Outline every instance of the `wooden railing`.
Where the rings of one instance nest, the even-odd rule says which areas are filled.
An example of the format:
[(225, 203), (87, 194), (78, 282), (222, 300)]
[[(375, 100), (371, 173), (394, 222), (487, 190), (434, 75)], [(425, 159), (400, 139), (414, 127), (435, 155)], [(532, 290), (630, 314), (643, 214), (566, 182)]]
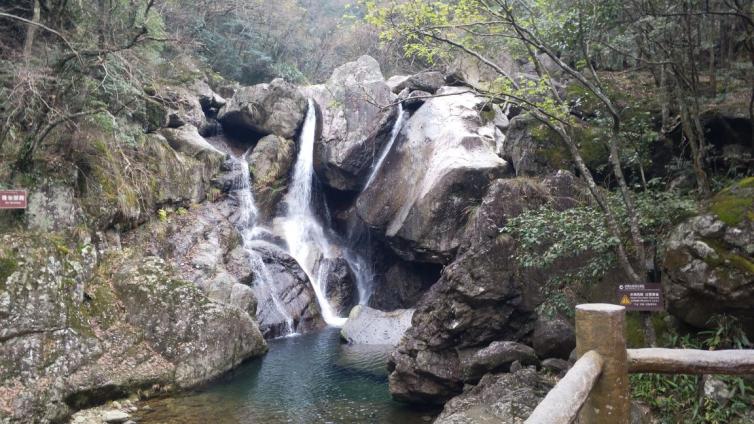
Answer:
[(576, 306), (576, 352), (579, 359), (569, 371), (547, 395), (528, 418), (525, 424), (569, 424), (579, 418), (579, 424), (628, 424), (630, 416), (629, 373), (712, 374), (754, 374), (754, 350), (732, 350), (710, 351), (686, 349), (627, 349), (625, 338), (625, 307), (608, 304), (585, 304)]

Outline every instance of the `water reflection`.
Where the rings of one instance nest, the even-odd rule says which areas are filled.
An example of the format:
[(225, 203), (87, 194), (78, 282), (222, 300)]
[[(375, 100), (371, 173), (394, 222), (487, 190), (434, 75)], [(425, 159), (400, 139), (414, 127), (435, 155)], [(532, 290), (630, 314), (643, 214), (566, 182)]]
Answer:
[(418, 411), (402, 404), (392, 401), (387, 390), (387, 375), (385, 363), (389, 350), (383, 347), (343, 345), (339, 343), (338, 329), (329, 329), (319, 333), (270, 341), (270, 351), (265, 357), (251, 362), (241, 367), (231, 376), (200, 392), (172, 398), (156, 400), (149, 403), (151, 410), (137, 413), (141, 423), (219, 423), (307, 423), (402, 423), (409, 424), (430, 422), (435, 414), (431, 411)]

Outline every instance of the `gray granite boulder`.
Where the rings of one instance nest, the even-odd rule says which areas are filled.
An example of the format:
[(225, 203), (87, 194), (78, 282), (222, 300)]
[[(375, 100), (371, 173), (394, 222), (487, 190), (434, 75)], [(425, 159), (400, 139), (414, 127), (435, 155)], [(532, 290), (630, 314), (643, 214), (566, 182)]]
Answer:
[(224, 126), (239, 130), (266, 135), (273, 134), (289, 139), (294, 138), (305, 117), (308, 105), (306, 99), (295, 86), (279, 78), (270, 83), (240, 88), (227, 102), (219, 112), (218, 119)]
[(341, 336), (347, 343), (356, 344), (397, 345), (406, 330), (410, 325), (412, 316), (414, 311), (410, 309), (388, 312), (384, 312), (362, 305), (358, 305), (352, 309), (346, 322), (341, 331)]
[(359, 191), (368, 177), (371, 169), (391, 135), (391, 130), (397, 116), (397, 107), (385, 107), (393, 102), (395, 98), (386, 84), (378, 62), (369, 56), (362, 56), (355, 61), (347, 63), (335, 69), (326, 83), (302, 88), (302, 92), (316, 101), (321, 112), (321, 137), (315, 142), (314, 165), (318, 176), (326, 185), (342, 191)]
[(399, 256), (406, 260), (439, 263), (446, 263), (455, 255), (471, 209), (478, 204), (490, 182), (508, 173), (508, 164), (495, 153), (495, 126), (491, 123), (484, 123), (479, 114), (486, 100), (454, 87), (446, 87), (439, 90), (445, 94), (459, 94), (430, 99), (413, 114), (404, 125), (393, 147), (372, 182), (360, 195), (357, 201), (357, 212), (364, 222), (376, 231), (383, 233), (389, 244)]

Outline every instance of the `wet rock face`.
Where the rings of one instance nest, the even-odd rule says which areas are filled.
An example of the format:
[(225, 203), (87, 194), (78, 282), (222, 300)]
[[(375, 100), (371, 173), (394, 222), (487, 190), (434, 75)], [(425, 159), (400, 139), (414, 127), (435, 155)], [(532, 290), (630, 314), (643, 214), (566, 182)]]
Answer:
[[(287, 322), (290, 318), (296, 331), (304, 333), (323, 328), (324, 325), (313, 289), (306, 274), (296, 261), (280, 248), (267, 242), (260, 241), (250, 244), (253, 253), (239, 247), (228, 253), (226, 267), (231, 274), (237, 276), (238, 280), (251, 288), (258, 303), (256, 317), (265, 338), (272, 338), (288, 334)], [(281, 312), (281, 307), (285, 312)]]
[(266, 135), (273, 134), (289, 139), (294, 138), (304, 119), (308, 106), (306, 98), (298, 91), (297, 87), (279, 78), (268, 84), (262, 84), (238, 89), (222, 108), (219, 112), (218, 119), (225, 127), (230, 127), (240, 131), (244, 131)]
[(393, 346), (397, 345), (403, 335), (411, 324), (411, 318), (414, 312), (412, 309), (398, 310), (390, 312), (385, 312), (370, 308), (363, 305), (358, 305), (352, 309), (346, 322), (341, 332), (341, 336), (347, 343), (356, 344), (388, 345)]
[(397, 116), (397, 107), (383, 107), (392, 103), (395, 97), (386, 84), (377, 61), (368, 56), (362, 56), (356, 61), (347, 63), (336, 69), (326, 83), (302, 88), (305, 95), (314, 99), (318, 105), (322, 115), (321, 136), (315, 143), (314, 160), (315, 171), (324, 184), (341, 191), (359, 191), (366, 181), (373, 165), (390, 137), (391, 130)]
[(381, 284), (375, 287), (369, 301), (369, 306), (380, 310), (389, 311), (414, 307), (423, 293), (439, 279), (439, 266), (413, 264), (400, 261), (391, 266), (386, 272)]
[(35, 422), (60, 422), (73, 410), (156, 385), (166, 387), (189, 387), (209, 380), (237, 365), (245, 359), (266, 352), (266, 345), (256, 325), (248, 314), (239, 309), (209, 300), (196, 286), (175, 276), (164, 261), (155, 257), (132, 256), (128, 251), (112, 251), (103, 259), (89, 241), (57, 237), (49, 238), (43, 234), (11, 234), (3, 236), (0, 261), (0, 317), (4, 323), (0, 335), (0, 421), (26, 422), (33, 416)]
[(356, 278), (353, 271), (346, 260), (342, 258), (336, 258), (334, 259), (321, 259), (329, 262), (327, 266), (327, 274), (325, 282), (325, 295), (329, 301), (335, 313), (339, 316), (346, 316), (358, 302), (358, 294)]
[[(183, 215), (173, 214), (164, 222), (154, 222), (125, 238), (124, 245), (137, 246), (150, 254), (159, 256), (173, 264), (181, 277), (194, 283), (212, 299), (240, 308), (256, 320), (266, 339), (287, 334), (287, 317), (291, 318), (297, 331), (306, 332), (322, 328), (324, 324), (321, 318), (315, 295), (306, 275), (293, 258), (280, 248), (269, 242), (258, 240), (250, 253), (243, 248), (240, 234), (234, 224), (237, 220), (238, 209), (233, 199), (227, 198), (215, 203), (206, 203), (192, 208)], [(280, 313), (276, 301), (285, 310), (288, 316)]]
[[(467, 218), (483, 196), (489, 182), (506, 174), (508, 168), (507, 163), (495, 154), (495, 126), (491, 123), (484, 123), (478, 112), (485, 100), (468, 93), (434, 98), (424, 103), (405, 124), (392, 149), (373, 181), (360, 195), (357, 201), (357, 213), (370, 227), (385, 234), (387, 241), (397, 254), (406, 260), (439, 263), (447, 263), (456, 253)], [(463, 90), (452, 87), (444, 87), (439, 92), (448, 94)]]
[(523, 423), (546, 395), (553, 386), (552, 382), (540, 375), (533, 368), (524, 368), (513, 373), (493, 374), (485, 375), (477, 385), (470, 388), (448, 402), (435, 422), (441, 424), (513, 423)]
[(699, 328), (705, 328), (715, 324), (709, 321), (716, 314), (727, 314), (737, 317), (749, 335), (754, 334), (754, 311), (751, 307), (754, 301), (754, 225), (749, 218), (742, 219), (734, 225), (723, 222), (716, 214), (704, 214), (692, 218), (681, 224), (670, 234), (664, 254), (663, 265), (663, 283), (669, 312), (687, 323)]
[(263, 222), (269, 222), (275, 214), (276, 209), (288, 187), (291, 171), (296, 155), (296, 146), (292, 140), (273, 135), (269, 135), (259, 140), (248, 158), (252, 180), (252, 190), (259, 210), (258, 221)]

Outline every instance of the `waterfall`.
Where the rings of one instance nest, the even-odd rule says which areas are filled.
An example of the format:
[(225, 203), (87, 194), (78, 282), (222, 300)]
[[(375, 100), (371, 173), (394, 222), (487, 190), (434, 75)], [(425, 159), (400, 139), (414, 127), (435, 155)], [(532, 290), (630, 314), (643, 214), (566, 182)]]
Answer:
[(402, 107), (402, 104), (398, 103), (398, 115), (391, 131), (390, 138), (380, 155), (375, 165), (373, 166), (372, 171), (364, 187), (365, 190), (373, 181), (378, 172), (391, 149), (402, 127), (405, 120), (405, 113)]
[(325, 294), (326, 277), (329, 270), (329, 262), (321, 259), (335, 258), (335, 250), (325, 234), (323, 227), (317, 220), (312, 207), (312, 189), (314, 181), (313, 153), (316, 129), (316, 111), (312, 100), (310, 99), (305, 121), (301, 131), (299, 152), (294, 168), (292, 181), (285, 199), (287, 206), (287, 212), (282, 222), (282, 231), (291, 255), (305, 271), (311, 282), (321, 309), (323, 318), (327, 324), (334, 326), (342, 326), (346, 319), (336, 315)]
[(242, 238), (242, 246), (248, 254), (249, 265), (253, 272), (255, 282), (270, 298), (277, 311), (286, 321), (286, 335), (295, 334), (294, 321), (291, 315), (287, 310), (273, 288), (274, 284), (271, 274), (261, 255), (252, 248), (252, 244), (260, 234), (263, 234), (266, 230), (256, 226), (256, 220), (258, 212), (251, 189), (249, 166), (245, 154), (240, 158), (232, 157), (234, 170), (238, 166), (241, 172), (237, 172), (232, 186), (233, 190), (232, 195), (236, 201), (237, 207), (233, 221)]

